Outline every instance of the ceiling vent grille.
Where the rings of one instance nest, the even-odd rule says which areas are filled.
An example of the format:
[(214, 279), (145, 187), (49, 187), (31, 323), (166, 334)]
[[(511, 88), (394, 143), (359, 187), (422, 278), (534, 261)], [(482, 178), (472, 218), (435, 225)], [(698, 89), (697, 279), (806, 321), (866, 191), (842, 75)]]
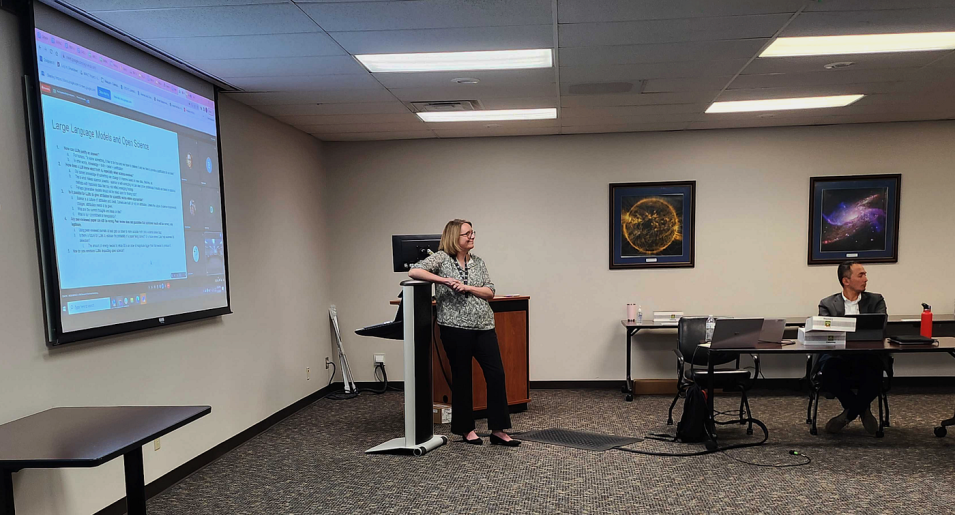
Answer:
[(483, 107), (478, 100), (457, 100), (453, 101), (442, 101), (412, 102), (411, 104), (416, 112), (447, 112), (468, 111), (483, 110)]

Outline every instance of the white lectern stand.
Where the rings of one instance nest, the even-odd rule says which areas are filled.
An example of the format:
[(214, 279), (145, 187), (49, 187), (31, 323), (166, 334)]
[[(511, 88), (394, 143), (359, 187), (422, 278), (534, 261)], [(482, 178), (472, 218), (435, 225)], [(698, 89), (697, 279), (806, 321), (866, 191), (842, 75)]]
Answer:
[(401, 303), (404, 339), (404, 409), (405, 433), (403, 437), (393, 439), (365, 451), (367, 453), (411, 453), (417, 457), (449, 442), (446, 436), (435, 436), (433, 432), (432, 401), (432, 366), (431, 343), (432, 334), (431, 317), (431, 284), (424, 281), (408, 280), (401, 283), (403, 290)]

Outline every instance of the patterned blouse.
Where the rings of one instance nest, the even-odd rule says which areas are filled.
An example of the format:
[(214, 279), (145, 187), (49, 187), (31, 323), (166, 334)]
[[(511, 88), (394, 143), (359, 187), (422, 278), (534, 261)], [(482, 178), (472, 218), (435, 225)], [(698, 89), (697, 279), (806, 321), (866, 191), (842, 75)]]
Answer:
[[(435, 283), (435, 292), (437, 311), (437, 321), (439, 325), (472, 330), (487, 330), (495, 328), (493, 311), (487, 301), (469, 293), (458, 293), (446, 285)], [(491, 288), (492, 292), (496, 291), (483, 260), (472, 253), (465, 269), (461, 267), (457, 260), (443, 251), (439, 251), (412, 266), (432, 273), (441, 277), (458, 279), (470, 286)]]

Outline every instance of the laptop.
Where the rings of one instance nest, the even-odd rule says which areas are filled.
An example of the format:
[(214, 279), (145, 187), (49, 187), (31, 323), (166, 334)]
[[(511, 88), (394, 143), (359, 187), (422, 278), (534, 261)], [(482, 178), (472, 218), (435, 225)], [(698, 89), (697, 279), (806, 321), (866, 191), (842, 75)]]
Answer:
[(867, 313), (869, 314), (847, 315), (847, 318), (852, 318), (856, 320), (856, 331), (846, 333), (846, 337), (847, 341), (882, 340), (884, 337), (885, 329), (887, 322), (887, 314), (881, 314)]
[(759, 338), (763, 325), (763, 318), (729, 318), (727, 319), (718, 319), (715, 326), (711, 343), (711, 349), (725, 348), (742, 349), (755, 348)]
[(781, 343), (785, 329), (785, 318), (768, 318), (764, 320), (759, 336), (759, 342), (770, 343)]

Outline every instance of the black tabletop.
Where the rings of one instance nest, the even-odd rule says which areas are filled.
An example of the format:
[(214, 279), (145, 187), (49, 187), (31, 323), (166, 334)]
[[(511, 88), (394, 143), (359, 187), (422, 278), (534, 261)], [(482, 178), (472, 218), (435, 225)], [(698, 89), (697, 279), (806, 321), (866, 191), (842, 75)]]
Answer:
[(792, 344), (784, 345), (777, 343), (758, 343), (756, 348), (736, 348), (732, 349), (722, 348), (713, 349), (714, 352), (747, 353), (772, 353), (777, 354), (798, 353), (802, 354), (811, 353), (850, 353), (857, 352), (861, 353), (870, 352), (900, 353), (915, 352), (950, 352), (955, 351), (955, 337), (939, 337), (936, 344), (930, 345), (902, 345), (891, 343), (890, 339), (865, 341), (848, 341), (844, 347), (840, 347), (813, 345), (807, 345), (797, 342)]
[(115, 407), (67, 407), (53, 408), (0, 426), (0, 468), (10, 469), (72, 467), (94, 467), (137, 448), (211, 412), (210, 406), (119, 406)]

